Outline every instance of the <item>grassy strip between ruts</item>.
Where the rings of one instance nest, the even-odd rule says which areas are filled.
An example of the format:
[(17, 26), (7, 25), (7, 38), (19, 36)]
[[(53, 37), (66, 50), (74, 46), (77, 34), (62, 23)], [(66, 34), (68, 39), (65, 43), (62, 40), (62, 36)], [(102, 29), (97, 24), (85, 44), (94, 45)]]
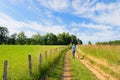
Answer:
[(72, 79), (70, 80), (98, 80), (95, 75), (90, 72), (78, 59), (74, 58), (73, 60), (71, 56), (70, 58), (70, 67), (71, 77)]
[(46, 80), (60, 80), (61, 79), (62, 71), (63, 73), (63, 68), (64, 56), (66, 52), (71, 48), (69, 47), (65, 50), (64, 50), (58, 59), (59, 60), (55, 60), (57, 61), (55, 66), (51, 68), (52, 69), (48, 72), (49, 73), (45, 75), (47, 75), (46, 79), (47, 78)]
[(52, 70), (52, 71), (48, 73), (48, 75), (47, 80), (59, 80), (61, 77), (63, 64), (63, 57), (65, 56), (62, 55), (59, 62), (57, 64)]

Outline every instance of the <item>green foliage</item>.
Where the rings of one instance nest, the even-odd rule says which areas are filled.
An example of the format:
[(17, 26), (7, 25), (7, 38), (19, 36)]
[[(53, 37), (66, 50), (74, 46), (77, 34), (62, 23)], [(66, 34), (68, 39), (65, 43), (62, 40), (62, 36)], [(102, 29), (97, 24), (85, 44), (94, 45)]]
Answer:
[(58, 34), (57, 36), (58, 42), (58, 44), (67, 45), (69, 45), (71, 41), (71, 37), (70, 37), (69, 33), (67, 33), (63, 32), (62, 34)]
[(83, 43), (79, 38), (77, 42), (78, 42), (78, 44), (82, 45)]
[(92, 45), (91, 41), (88, 41), (88, 45)]
[(78, 44), (78, 41), (76, 36), (75, 35), (71, 35), (71, 40), (72, 44)]
[(17, 34), (17, 33), (12, 34), (9, 38), (8, 36), (7, 43), (5, 44), (14, 45), (16, 44)]
[(56, 45), (57, 43), (57, 39), (56, 35), (55, 35), (52, 33), (47, 33), (45, 36), (47, 46), (48, 45)]
[(120, 40), (113, 40), (115, 41), (103, 42), (96, 42), (96, 45), (120, 45)]
[(42, 36), (40, 36), (42, 35), (38, 33), (33, 35), (32, 36), (31, 38), (27, 38), (27, 37), (24, 32), (21, 32), (17, 33), (19, 34), (15, 33), (10, 36), (8, 36), (8, 31), (6, 27), (0, 27), (0, 44), (7, 44), (11, 45), (9, 44), (13, 45), (17, 44), (22, 45), (26, 45), (24, 44), (29, 45), (68, 45), (72, 43), (73, 45), (73, 43), (76, 44), (82, 44), (82, 41), (75, 36), (76, 35), (71, 35), (68, 33), (63, 32), (63, 33), (56, 35), (52, 33), (48, 33)]
[(32, 37), (33, 41), (34, 39), (34, 44), (40, 44), (41, 40), (42, 40), (42, 36), (38, 33), (36, 35), (35, 33)]
[(24, 32), (20, 32), (17, 36), (17, 38), (16, 43), (19, 44), (24, 45), (25, 43), (25, 41), (26, 37)]
[(0, 44), (5, 44), (7, 40), (8, 34), (8, 29), (5, 27), (1, 27), (0, 25)]

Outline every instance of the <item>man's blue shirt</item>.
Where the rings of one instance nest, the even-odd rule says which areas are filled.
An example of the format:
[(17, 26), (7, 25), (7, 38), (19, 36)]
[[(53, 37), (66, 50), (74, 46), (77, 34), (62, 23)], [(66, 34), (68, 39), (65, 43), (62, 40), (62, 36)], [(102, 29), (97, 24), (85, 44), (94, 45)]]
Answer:
[(73, 45), (72, 47), (72, 51), (75, 51), (76, 50), (76, 46)]

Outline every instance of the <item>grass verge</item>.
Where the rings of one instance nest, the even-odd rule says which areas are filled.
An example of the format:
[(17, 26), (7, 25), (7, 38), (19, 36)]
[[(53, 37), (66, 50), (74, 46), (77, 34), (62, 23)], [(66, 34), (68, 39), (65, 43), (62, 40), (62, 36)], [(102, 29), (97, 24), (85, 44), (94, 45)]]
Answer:
[(61, 78), (61, 77), (63, 70), (63, 65), (65, 53), (69, 50), (69, 46), (68, 49), (64, 50), (58, 58), (55, 63), (57, 64), (53, 67), (51, 67), (51, 69), (47, 75), (47, 79), (45, 80), (60, 80)]
[(47, 80), (60, 80), (62, 72), (63, 64), (63, 59), (64, 55), (62, 55), (59, 61), (56, 66), (52, 69), (52, 71), (48, 73), (48, 75)]

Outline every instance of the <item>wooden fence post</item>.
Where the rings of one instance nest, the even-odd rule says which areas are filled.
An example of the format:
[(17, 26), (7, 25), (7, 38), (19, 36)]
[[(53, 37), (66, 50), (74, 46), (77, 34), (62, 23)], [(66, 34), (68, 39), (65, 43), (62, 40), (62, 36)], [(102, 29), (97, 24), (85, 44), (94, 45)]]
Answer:
[(54, 53), (56, 53), (56, 47), (54, 50)]
[(47, 51), (45, 51), (45, 56), (47, 61)]
[(55, 52), (57, 52), (57, 48), (55, 48)]
[(38, 71), (40, 72), (41, 71), (41, 67), (42, 59), (42, 54), (39, 55), (39, 60)]
[(58, 51), (58, 48), (56, 48), (56, 51)]
[(31, 55), (28, 55), (28, 59), (29, 65), (29, 73), (32, 78), (32, 64)]
[(50, 58), (52, 55), (52, 49), (50, 49)]
[(4, 61), (4, 65), (3, 76), (3, 80), (7, 80), (7, 69), (8, 61), (6, 60)]
[(50, 49), (50, 53), (52, 53), (52, 49)]

